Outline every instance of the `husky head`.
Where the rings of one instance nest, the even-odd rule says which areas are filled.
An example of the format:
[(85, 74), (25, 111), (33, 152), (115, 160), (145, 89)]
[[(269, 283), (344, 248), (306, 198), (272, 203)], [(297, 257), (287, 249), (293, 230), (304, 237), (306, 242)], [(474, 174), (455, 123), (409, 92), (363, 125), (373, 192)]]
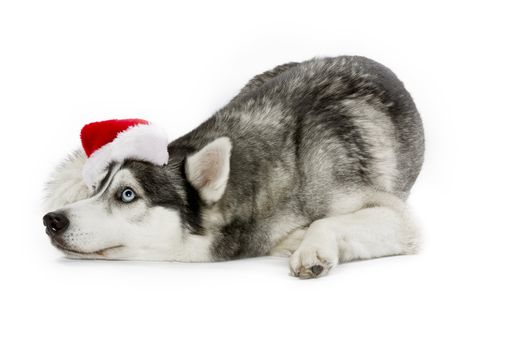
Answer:
[(99, 259), (199, 261), (208, 259), (209, 240), (202, 226), (202, 211), (218, 202), (224, 193), (228, 181), (231, 144), (229, 138), (221, 137), (211, 142), (195, 152), (187, 152), (171, 149), (169, 164), (162, 166), (130, 159), (110, 165), (94, 190), (89, 190), (82, 180), (82, 167), (86, 159), (81, 150), (73, 154), (56, 170), (48, 184), (46, 206), (52, 209), (43, 219), (47, 234), (54, 245), (69, 257)]

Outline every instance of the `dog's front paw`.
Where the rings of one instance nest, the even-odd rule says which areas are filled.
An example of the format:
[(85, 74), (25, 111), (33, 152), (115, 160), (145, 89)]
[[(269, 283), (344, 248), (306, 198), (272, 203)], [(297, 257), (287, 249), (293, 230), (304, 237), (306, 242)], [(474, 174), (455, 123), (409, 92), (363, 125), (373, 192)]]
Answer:
[(320, 244), (311, 244), (305, 242), (294, 252), (290, 258), (290, 269), (291, 275), (303, 279), (307, 279), (320, 277), (326, 275), (331, 269), (337, 265), (338, 261), (338, 255), (337, 244), (334, 242), (325, 241)]

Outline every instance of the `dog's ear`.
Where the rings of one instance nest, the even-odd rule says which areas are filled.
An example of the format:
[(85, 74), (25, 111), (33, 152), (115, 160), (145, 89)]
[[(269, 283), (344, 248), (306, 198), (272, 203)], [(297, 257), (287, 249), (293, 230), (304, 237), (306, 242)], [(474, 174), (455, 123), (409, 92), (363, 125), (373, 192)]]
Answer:
[(185, 166), (185, 170), (188, 181), (196, 188), (199, 193), (202, 200), (209, 204), (215, 203), (221, 198), (225, 191), (228, 180), (230, 168), (230, 156), (232, 145), (229, 137), (220, 137), (203, 147), (201, 150), (187, 158)]

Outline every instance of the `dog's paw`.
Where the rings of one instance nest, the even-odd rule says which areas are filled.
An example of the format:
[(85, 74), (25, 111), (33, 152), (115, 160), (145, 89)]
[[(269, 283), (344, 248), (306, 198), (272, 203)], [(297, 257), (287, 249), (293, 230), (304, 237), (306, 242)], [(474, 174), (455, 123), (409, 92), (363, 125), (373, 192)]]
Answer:
[(337, 244), (334, 242), (325, 241), (320, 244), (309, 244), (305, 242), (294, 252), (290, 258), (290, 271), (291, 275), (303, 279), (307, 279), (320, 277), (326, 275), (331, 269), (337, 265), (338, 261), (338, 255)]

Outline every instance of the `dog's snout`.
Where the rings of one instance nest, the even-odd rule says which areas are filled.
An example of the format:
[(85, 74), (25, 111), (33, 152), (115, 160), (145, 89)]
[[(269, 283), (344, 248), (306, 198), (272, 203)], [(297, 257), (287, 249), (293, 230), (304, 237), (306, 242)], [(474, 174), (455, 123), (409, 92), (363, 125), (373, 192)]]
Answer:
[(69, 225), (69, 220), (64, 214), (55, 212), (50, 212), (43, 217), (43, 222), (46, 228), (47, 228), (46, 232), (51, 235), (57, 235), (62, 233), (66, 230)]

